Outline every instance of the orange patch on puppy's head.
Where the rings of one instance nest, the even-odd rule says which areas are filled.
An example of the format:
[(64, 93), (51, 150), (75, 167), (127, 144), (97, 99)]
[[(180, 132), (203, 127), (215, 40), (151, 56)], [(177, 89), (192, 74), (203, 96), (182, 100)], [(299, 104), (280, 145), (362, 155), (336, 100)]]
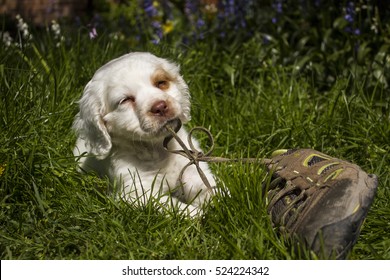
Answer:
[(170, 84), (174, 79), (169, 73), (164, 70), (160, 68), (156, 70), (151, 77), (151, 83), (156, 87), (164, 91), (168, 90), (170, 86)]

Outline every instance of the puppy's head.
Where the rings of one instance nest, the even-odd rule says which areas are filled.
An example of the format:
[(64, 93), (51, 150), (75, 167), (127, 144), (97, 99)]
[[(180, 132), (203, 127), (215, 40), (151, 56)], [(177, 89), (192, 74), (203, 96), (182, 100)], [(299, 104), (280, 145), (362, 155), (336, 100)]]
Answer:
[(184, 123), (188, 122), (190, 118), (190, 98), (187, 84), (180, 75), (178, 66), (166, 60), (147, 53), (131, 53), (111, 61), (99, 69), (85, 88), (83, 95), (80, 101), (80, 111), (75, 120), (73, 127), (80, 137), (84, 139), (91, 153), (101, 158), (105, 158), (110, 151), (113, 143), (119, 145), (133, 141), (143, 141), (154, 142), (161, 141), (168, 133), (164, 126), (168, 123), (174, 124), (179, 120)]

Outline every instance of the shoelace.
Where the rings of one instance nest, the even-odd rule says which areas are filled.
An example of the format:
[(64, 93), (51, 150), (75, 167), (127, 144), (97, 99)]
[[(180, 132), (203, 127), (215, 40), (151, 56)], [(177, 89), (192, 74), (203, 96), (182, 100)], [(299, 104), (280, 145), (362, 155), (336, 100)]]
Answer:
[[(180, 137), (177, 134), (182, 125), (179, 119), (175, 128), (170, 125), (165, 125), (166, 129), (170, 132), (171, 135), (165, 138), (163, 142), (163, 145), (166, 150), (172, 153), (181, 155), (189, 159), (189, 162), (184, 166), (179, 175), (179, 180), (182, 181), (182, 177), (185, 170), (191, 165), (195, 165), (200, 176), (203, 182), (210, 192), (213, 188), (199, 165), (200, 162), (214, 162), (218, 163), (225, 162), (244, 162), (259, 163), (264, 165), (268, 165), (272, 163), (271, 159), (246, 158), (238, 159), (233, 159), (221, 157), (211, 156), (214, 149), (215, 144), (214, 139), (210, 131), (203, 127), (195, 127), (190, 130), (188, 134), (188, 140), (189, 147), (187, 147)], [(206, 152), (202, 152), (197, 149), (194, 145), (192, 141), (192, 136), (194, 132), (199, 132), (204, 133), (207, 137), (210, 144), (210, 148)], [(168, 143), (174, 138), (182, 148), (182, 150), (170, 150), (168, 147)]]

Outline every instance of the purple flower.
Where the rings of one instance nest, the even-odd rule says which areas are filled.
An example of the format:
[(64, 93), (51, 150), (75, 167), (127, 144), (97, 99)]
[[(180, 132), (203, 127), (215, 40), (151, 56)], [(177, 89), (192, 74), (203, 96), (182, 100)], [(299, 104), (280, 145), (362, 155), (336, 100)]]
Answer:
[(156, 29), (160, 29), (161, 27), (161, 23), (157, 21), (152, 21), (151, 26)]
[(358, 28), (357, 27), (354, 31), (355, 36), (356, 35), (360, 35), (361, 33), (360, 29)]
[(271, 4), (273, 5), (272, 6), (277, 13), (279, 14), (283, 13), (283, 0), (277, 0)]
[(275, 0), (271, 5), (274, 10), (275, 10), (276, 14), (276, 16), (275, 16), (271, 19), (272, 23), (276, 24), (278, 21), (278, 19), (279, 15), (283, 13), (283, 1), (285, 0)]
[(359, 34), (360, 36), (361, 32), (359, 28), (356, 28), (354, 24), (356, 15), (355, 4), (351, 1), (349, 2), (348, 2), (344, 10), (345, 12), (344, 18), (348, 23), (348, 24), (345, 29), (345, 32), (353, 34), (358, 36)]
[(350, 14), (346, 14), (344, 17), (344, 19), (351, 23), (354, 21), (353, 16)]
[(153, 0), (152, 1), (150, 0), (145, 0), (144, 3), (144, 10), (147, 16), (149, 17), (153, 17), (157, 16), (158, 12), (153, 3)]
[(345, 14), (344, 18), (349, 22), (352, 23), (354, 21), (355, 11), (354, 3), (352, 2), (348, 2), (348, 3), (345, 9)]
[(184, 8), (184, 12), (188, 20), (191, 31), (192, 34), (191, 34), (190, 38), (186, 38), (186, 41), (189, 42), (191, 37), (195, 40), (202, 39), (204, 39), (204, 35), (203, 31), (206, 25), (206, 23), (204, 19), (204, 14), (202, 13), (200, 2), (199, 0), (198, 1), (190, 0), (186, 0), (185, 3)]
[(188, 0), (186, 2), (185, 0), (184, 11), (187, 17), (191, 17), (189, 16), (196, 14), (198, 11), (198, 5), (195, 3), (198, 1)]
[(253, 1), (249, 0), (250, 1), (244, 1), (227, 0), (223, 1), (218, 1), (218, 13), (217, 17), (218, 21), (218, 28), (220, 31), (221, 36), (224, 35), (223, 28), (228, 30), (232, 28), (232, 27), (236, 30), (245, 28), (247, 25), (247, 16), (250, 12)]
[(155, 4), (153, 0), (145, 0), (143, 4), (144, 11), (148, 21), (151, 24), (153, 35), (152, 43), (157, 44), (159, 44), (163, 36), (162, 24), (159, 20), (159, 12), (157, 8), (159, 6)]
[(202, 18), (198, 18), (198, 19), (196, 23), (197, 28), (203, 28), (201, 27), (205, 26), (205, 22)]
[(235, 13), (235, 1), (233, 0), (228, 0), (225, 6), (225, 15), (227, 16), (236, 14)]

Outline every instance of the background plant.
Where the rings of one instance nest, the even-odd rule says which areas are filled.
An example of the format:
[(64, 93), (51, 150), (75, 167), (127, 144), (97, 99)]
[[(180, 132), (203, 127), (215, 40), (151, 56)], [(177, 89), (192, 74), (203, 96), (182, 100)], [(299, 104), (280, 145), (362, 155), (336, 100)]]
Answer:
[(389, 58), (388, 54), (389, 36), (388, 22), (389, 12), (388, 2), (370, 0), (350, 1), (292, 1), (286, 0), (254, 1), (221, 0), (175, 1), (161, 0), (159, 1), (122, 1), (111, 3), (110, 8), (102, 10), (103, 19), (109, 19), (104, 26), (123, 34), (123, 38), (135, 38), (135, 42), (144, 39), (160, 44), (161, 40), (176, 44), (192, 44), (199, 41), (216, 40), (223, 44), (253, 40), (268, 47), (273, 62), (293, 67), (296, 71), (312, 77), (319, 86), (328, 86), (339, 76), (358, 78), (364, 80), (367, 87), (374, 87), (378, 84), (387, 88), (389, 77)]

